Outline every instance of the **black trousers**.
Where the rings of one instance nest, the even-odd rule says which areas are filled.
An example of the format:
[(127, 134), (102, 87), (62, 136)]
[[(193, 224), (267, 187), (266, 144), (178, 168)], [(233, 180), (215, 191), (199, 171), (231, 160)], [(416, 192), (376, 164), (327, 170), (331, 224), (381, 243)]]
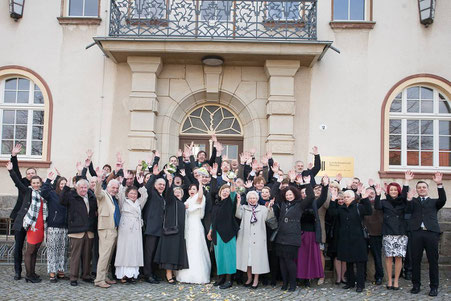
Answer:
[(426, 250), (426, 254), (429, 264), (429, 270), (430, 288), (438, 288), (439, 284), (439, 276), (438, 261), (439, 255), (438, 251), (439, 233), (429, 231), (421, 230), (412, 231), (412, 236), (411, 234), (412, 242), (411, 248), (412, 254), (412, 282), (414, 287), (421, 287), (421, 263), (423, 255), (423, 250)]
[(382, 279), (384, 276), (382, 261), (382, 236), (369, 236), (369, 241), (370, 251), (374, 259), (375, 271), (375, 279)]
[[(364, 272), (365, 270), (366, 262), (346, 262), (347, 272), (347, 284), (351, 286), (355, 286), (356, 282), (358, 288), (362, 288), (362, 290), (365, 286)], [(354, 268), (354, 263), (356, 266), (356, 273), (355, 275)]]
[(406, 255), (403, 261), (403, 266), (404, 276), (408, 273), (412, 273), (412, 235), (410, 231), (408, 233), (407, 231), (408, 241)]
[(14, 261), (15, 273), (21, 274), (22, 270), (23, 249), (24, 244), (27, 232), (26, 233), (25, 229), (21, 228), (20, 230), (15, 230), (14, 233), (15, 242), (14, 251)]
[(144, 276), (147, 277), (152, 277), (155, 272), (153, 265), (155, 255), (159, 240), (158, 236), (149, 235), (145, 235), (144, 250)]

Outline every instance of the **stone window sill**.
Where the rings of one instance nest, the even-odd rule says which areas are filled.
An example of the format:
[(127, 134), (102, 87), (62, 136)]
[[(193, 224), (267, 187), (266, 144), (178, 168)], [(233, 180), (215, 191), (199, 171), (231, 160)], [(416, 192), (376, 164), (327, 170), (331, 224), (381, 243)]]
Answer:
[(371, 21), (331, 21), (329, 24), (332, 29), (373, 29), (376, 23), (377, 22)]
[(98, 17), (57, 17), (58, 21), (60, 25), (100, 25), (102, 19)]
[[(23, 159), (19, 161), (19, 167), (23, 167), (27, 168), (31, 167), (40, 168), (49, 168), (52, 162), (50, 161), (48, 161), (26, 160)], [(5, 166), (6, 164), (9, 160), (0, 160), (0, 166)]]
[[(404, 172), (400, 171), (379, 171), (379, 177), (382, 179), (386, 178), (399, 179), (404, 179), (405, 175)], [(434, 176), (435, 172), (416, 172), (414, 171), (416, 180), (417, 179), (430, 179)], [(450, 180), (451, 178), (451, 173), (443, 173), (443, 179), (446, 180)]]

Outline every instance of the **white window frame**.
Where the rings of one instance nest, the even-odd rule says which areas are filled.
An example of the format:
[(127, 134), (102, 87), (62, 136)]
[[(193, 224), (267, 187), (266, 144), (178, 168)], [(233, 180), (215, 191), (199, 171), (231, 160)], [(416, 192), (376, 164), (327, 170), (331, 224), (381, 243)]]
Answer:
[[(390, 120), (394, 119), (401, 120), (401, 165), (390, 165), (389, 161), (388, 161), (389, 171), (400, 171), (411, 170), (428, 172), (440, 170), (447, 171), (451, 171), (451, 167), (439, 166), (439, 157), (440, 151), (439, 140), (440, 136), (439, 131), (439, 121), (451, 121), (451, 113), (439, 113), (439, 102), (440, 104), (439, 93), (443, 96), (446, 101), (451, 102), (447, 98), (445, 94), (440, 92), (437, 88), (426, 84), (416, 84), (405, 87), (401, 92), (402, 94), (401, 112), (389, 112), (394, 99), (390, 102), (388, 110), (388, 129), (387, 133), (388, 137), (387, 143), (388, 154), (390, 151), (390, 143), (389, 139), (390, 135)], [(433, 120), (433, 166), (409, 165), (407, 163), (407, 120)], [(433, 90), (433, 113), (419, 113), (407, 112), (407, 90), (413, 87), (425, 87)], [(421, 163), (421, 141), (419, 141), (419, 163)], [(419, 104), (421, 111), (421, 101)], [(418, 133), (419, 137), (421, 137), (421, 133)], [(389, 160), (389, 155), (386, 159)]]
[[(18, 155), (19, 158), (22, 158), (38, 160), (44, 160), (43, 156), (45, 144), (45, 115), (46, 111), (45, 102), (41, 104), (34, 104), (34, 99), (35, 85), (38, 85), (31, 79), (23, 76), (16, 75), (3, 78), (0, 82), (0, 159), (9, 158), (11, 154), (1, 154), (1, 148), (3, 124), (3, 110), (24, 110), (28, 111), (27, 122), (27, 132), (26, 143), (27, 141), (26, 153), (23, 155)], [(28, 80), (30, 85), (29, 90), (29, 96), (28, 103), (4, 103), (5, 88), (5, 84), (7, 80), (16, 78), (18, 79), (22, 78)], [(33, 116), (33, 111), (42, 111), (44, 114), (44, 118), (42, 126), (43, 127), (42, 132), (43, 135), (42, 140), (41, 155), (31, 155), (32, 146)], [(13, 145), (15, 141), (13, 138)], [(42, 89), (40, 93), (43, 93)]]
[(364, 5), (363, 10), (364, 10), (364, 14), (363, 19), (359, 20), (352, 20), (350, 19), (351, 9), (351, 0), (347, 0), (348, 2), (348, 6), (347, 19), (337, 19), (335, 13), (335, 1), (337, 0), (333, 0), (333, 6), (334, 12), (333, 21), (355, 22), (363, 22), (368, 21), (368, 15), (367, 13), (368, 5), (371, 5), (371, 3), (369, 3), (369, 0), (362, 0)]
[(66, 0), (66, 15), (67, 17), (76, 18), (96, 18), (100, 16), (99, 1), (101, 0), (96, 0), (98, 6), (97, 9), (97, 15), (91, 16), (85, 16), (85, 2), (88, 0), (81, 0), (83, 1), (83, 5), (82, 10), (83, 15), (71, 15), (69, 14), (70, 10), (70, 1), (72, 0)]

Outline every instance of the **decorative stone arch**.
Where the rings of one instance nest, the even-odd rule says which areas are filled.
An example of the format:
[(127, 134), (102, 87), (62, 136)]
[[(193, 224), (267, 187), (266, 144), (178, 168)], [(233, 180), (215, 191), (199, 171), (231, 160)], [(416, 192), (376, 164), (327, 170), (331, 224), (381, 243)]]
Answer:
[(255, 108), (253, 102), (247, 103), (241, 99), (236, 95), (223, 90), (220, 91), (218, 101), (207, 101), (207, 97), (206, 90), (201, 90), (187, 95), (178, 102), (170, 98), (164, 99), (165, 106), (160, 108), (157, 120), (156, 133), (159, 138), (158, 142), (158, 146), (164, 159), (171, 155), (175, 154), (178, 148), (179, 135), (181, 126), (185, 116), (198, 106), (208, 104), (220, 104), (234, 113), (238, 118), (242, 126), (243, 136), (244, 139), (243, 144), (244, 149), (255, 147), (258, 153), (263, 152), (265, 143), (266, 133), (262, 127), (266, 122), (266, 115), (260, 117), (258, 113), (260, 111)]

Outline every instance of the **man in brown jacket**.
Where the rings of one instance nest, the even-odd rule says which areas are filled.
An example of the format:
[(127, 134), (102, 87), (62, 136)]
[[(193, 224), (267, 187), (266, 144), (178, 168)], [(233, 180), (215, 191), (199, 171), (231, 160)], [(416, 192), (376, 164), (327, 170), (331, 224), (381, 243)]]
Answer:
[(95, 282), (95, 286), (106, 288), (110, 287), (110, 285), (116, 283), (114, 280), (110, 280), (107, 275), (109, 266), (116, 243), (117, 235), (117, 227), (119, 226), (120, 216), (120, 212), (118, 202), (115, 196), (118, 192), (120, 183), (116, 180), (109, 181), (106, 190), (102, 190), (101, 184), (104, 180), (99, 177), (95, 190), (98, 206), (98, 225), (99, 247), (99, 257), (97, 265), (97, 272)]
[(382, 234), (383, 212), (380, 210), (375, 210), (374, 206), (374, 202), (376, 197), (376, 193), (374, 187), (369, 187), (365, 190), (367, 190), (369, 198), (372, 208), (372, 215), (364, 216), (364, 223), (368, 230), (369, 234), (369, 241), (370, 251), (374, 259), (375, 273), (375, 285), (381, 285), (384, 275), (382, 263)]

